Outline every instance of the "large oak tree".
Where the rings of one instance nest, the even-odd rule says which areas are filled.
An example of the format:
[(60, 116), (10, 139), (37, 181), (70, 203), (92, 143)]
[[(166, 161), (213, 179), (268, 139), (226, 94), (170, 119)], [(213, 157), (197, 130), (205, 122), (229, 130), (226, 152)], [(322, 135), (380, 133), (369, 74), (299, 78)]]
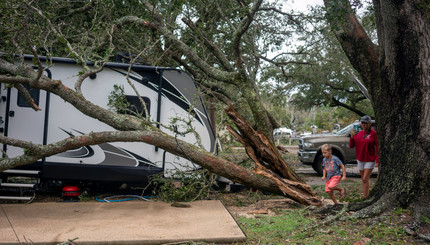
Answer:
[(406, 0), (402, 1), (380, 0), (373, 0), (378, 37), (378, 45), (373, 43), (358, 21), (348, 0), (324, 0), (329, 20), (331, 21), (334, 33), (341, 44), (352, 65), (359, 73), (370, 93), (378, 128), (378, 135), (380, 146), (380, 158), (379, 177), (369, 199), (365, 202), (356, 216), (366, 216), (379, 214), (394, 207), (413, 208), (417, 223), (422, 222), (430, 217), (430, 115), (429, 111), (430, 105), (430, 7), (428, 1), (420, 1)]

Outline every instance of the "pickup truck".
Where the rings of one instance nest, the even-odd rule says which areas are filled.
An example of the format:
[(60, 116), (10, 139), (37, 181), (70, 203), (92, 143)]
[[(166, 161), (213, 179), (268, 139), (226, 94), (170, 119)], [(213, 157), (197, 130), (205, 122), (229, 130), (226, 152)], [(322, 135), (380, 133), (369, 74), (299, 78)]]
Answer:
[[(344, 165), (349, 164), (356, 164), (356, 156), (355, 149), (351, 149), (349, 146), (349, 141), (354, 125), (358, 125), (361, 131), (361, 123), (357, 120), (335, 133), (331, 134), (318, 134), (306, 136), (299, 139), (299, 146), (298, 157), (300, 161), (304, 164), (308, 165), (312, 165), (313, 168), (321, 177), (323, 172), (322, 165), (323, 156), (321, 152), (321, 146), (327, 143), (332, 146), (332, 154), (338, 157), (342, 161)], [(372, 128), (375, 128), (375, 122), (376, 121), (372, 120)]]

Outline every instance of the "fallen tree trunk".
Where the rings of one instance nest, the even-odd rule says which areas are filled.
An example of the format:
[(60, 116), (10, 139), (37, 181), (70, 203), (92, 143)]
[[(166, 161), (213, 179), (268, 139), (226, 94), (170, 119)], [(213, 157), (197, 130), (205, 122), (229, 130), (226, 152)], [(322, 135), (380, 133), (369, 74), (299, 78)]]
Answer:
[[(269, 167), (280, 176), (279, 178), (274, 174), (258, 174), (212, 154), (191, 144), (168, 135), (146, 122), (128, 115), (120, 115), (93, 104), (86, 100), (58, 81), (53, 80), (43, 76), (33, 87), (48, 91), (59, 96), (86, 115), (95, 118), (117, 130), (118, 131), (92, 132), (84, 135), (71, 137), (45, 145), (41, 145), (0, 136), (0, 142), (6, 144), (27, 149), (23, 155), (12, 158), (1, 158), (0, 163), (0, 171), (34, 162), (40, 159), (83, 146), (99, 144), (109, 142), (143, 142), (156, 146), (176, 155), (187, 158), (204, 168), (218, 175), (223, 176), (235, 182), (267, 192), (284, 195), (300, 203), (311, 205), (320, 205), (318, 198), (303, 184), (290, 187), (295, 185), (280, 184), (285, 176), (292, 181), (301, 182), (293, 172), (287, 168), (276, 149), (270, 145), (269, 140), (261, 134), (255, 133), (246, 121), (231, 109), (231, 115), (244, 123), (237, 122), (237, 126), (243, 124), (242, 134), (246, 133), (248, 137), (246, 146), (248, 154), (257, 162), (266, 167), (273, 165), (278, 169)], [(3, 69), (8, 70), (13, 74), (16, 69), (22, 78), (6, 79), (10, 82), (29, 84), (36, 73), (30, 68), (22, 69), (0, 58), (0, 65)], [(258, 142), (267, 142), (254, 144), (253, 141)]]
[(321, 205), (321, 201), (317, 195), (312, 191), (311, 187), (304, 182), (293, 170), (289, 168), (282, 158), (279, 152), (264, 133), (255, 131), (248, 122), (237, 113), (232, 104), (231, 103), (225, 111), (234, 122), (239, 132), (238, 134), (231, 126), (226, 127), (234, 136), (238, 141), (242, 143), (248, 155), (256, 164), (254, 171), (256, 173), (264, 176), (274, 181), (283, 194), (303, 204), (312, 205)]

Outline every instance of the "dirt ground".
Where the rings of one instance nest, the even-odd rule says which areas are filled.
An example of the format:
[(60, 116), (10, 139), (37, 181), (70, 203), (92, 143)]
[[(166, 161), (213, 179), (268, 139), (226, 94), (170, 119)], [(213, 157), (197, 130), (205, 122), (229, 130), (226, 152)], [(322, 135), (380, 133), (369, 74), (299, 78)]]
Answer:
[[(274, 210), (279, 209), (286, 210), (301, 207), (301, 204), (289, 199), (273, 196), (260, 196), (248, 190), (237, 193), (226, 193), (222, 195), (222, 199), (229, 210), (234, 216), (241, 217), (253, 217), (260, 214), (272, 215), (276, 215)], [(324, 193), (324, 188), (325, 184), (317, 174), (311, 172), (312, 168), (305, 168), (305, 170), (298, 172), (304, 172), (299, 174), (306, 182), (309, 185), (313, 188), (317, 195), (322, 196), (324, 205), (333, 205), (333, 202), (329, 199), (328, 195)], [(351, 174), (349, 178), (347, 172), (347, 180), (343, 183), (339, 184), (347, 189), (347, 197), (344, 199), (339, 201), (344, 204), (352, 200), (360, 199), (362, 194), (361, 179), (358, 175)], [(371, 185), (372, 187), (376, 180), (376, 175), (370, 179)]]

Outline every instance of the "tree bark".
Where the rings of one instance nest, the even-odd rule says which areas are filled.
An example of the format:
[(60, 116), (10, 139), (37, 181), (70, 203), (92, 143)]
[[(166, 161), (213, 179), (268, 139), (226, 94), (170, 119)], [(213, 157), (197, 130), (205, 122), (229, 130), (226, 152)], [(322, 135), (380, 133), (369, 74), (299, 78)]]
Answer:
[(232, 127), (228, 127), (228, 130), (234, 135), (237, 140), (243, 144), (248, 155), (256, 164), (254, 172), (264, 176), (274, 181), (282, 192), (285, 195), (303, 204), (312, 205), (321, 205), (321, 201), (312, 190), (310, 186), (305, 183), (301, 178), (294, 173), (283, 160), (278, 151), (267, 137), (262, 133), (254, 130), (248, 122), (237, 113), (232, 104), (231, 103), (225, 111), (234, 122), (240, 133), (236, 132)]
[(381, 82), (381, 88), (380, 95), (375, 99), (377, 120), (381, 122), (380, 132), (381, 144), (381, 159), (383, 163), (380, 177), (375, 188), (375, 195), (380, 196), (395, 193), (400, 206), (410, 206), (414, 208), (416, 218), (423, 216), (430, 217), (430, 207), (427, 202), (430, 198), (430, 150), (428, 146), (430, 127), (430, 88), (429, 84), (430, 78), (430, 23), (428, 1), (407, 1), (396, 4), (385, 1), (375, 1), (377, 20), (379, 44), (384, 55), (380, 58)]
[[(354, 67), (360, 74), (371, 95), (371, 100), (374, 107), (377, 124), (380, 155), (379, 159), (380, 163), (378, 179), (374, 188), (371, 193), (372, 202), (358, 213), (365, 214), (377, 214), (386, 210), (377, 207), (411, 207), (414, 211), (416, 221), (421, 222), (423, 216), (430, 217), (430, 207), (427, 202), (430, 198), (430, 150), (429, 145), (430, 133), (430, 82), (430, 24), (428, 3), (424, 0), (420, 1), (405, 0), (401, 1), (373, 0), (377, 24), (379, 48), (377, 50), (361, 27), (350, 8), (349, 3), (345, 0), (341, 6), (348, 10), (347, 14), (343, 15), (340, 23), (331, 23), (341, 28), (334, 31), (344, 50)], [(329, 12), (331, 4), (340, 4), (336, 1), (324, 0)]]
[(281, 157), (278, 150), (273, 146), (268, 138), (263, 133), (255, 131), (244, 118), (240, 116), (234, 108), (231, 103), (228, 108), (225, 110), (227, 114), (232, 119), (239, 130), (240, 134), (237, 133), (232, 127), (228, 127), (228, 130), (234, 135), (237, 140), (243, 144), (247, 153), (254, 162), (259, 164), (263, 167), (266, 167), (283, 177), (293, 181), (298, 181), (303, 182), (285, 163)]
[[(308, 205), (321, 205), (320, 201), (306, 184), (273, 177), (266, 174), (260, 175), (258, 171), (254, 172), (212, 154), (206, 151), (184, 141), (177, 139), (162, 132), (154, 129), (153, 131), (125, 131), (95, 132), (85, 135), (68, 138), (58, 142), (47, 145), (38, 145), (27, 142), (20, 142), (4, 137), (0, 137), (0, 142), (16, 146), (25, 146), (28, 150), (24, 155), (13, 158), (4, 158), (0, 160), (0, 171), (34, 162), (39, 159), (82, 146), (98, 144), (108, 142), (144, 142), (166, 150), (169, 152), (182, 157), (187, 158), (207, 170), (241, 184), (258, 189), (262, 191), (286, 196), (300, 203)], [(279, 181), (286, 183), (292, 187), (285, 186), (280, 188)]]

